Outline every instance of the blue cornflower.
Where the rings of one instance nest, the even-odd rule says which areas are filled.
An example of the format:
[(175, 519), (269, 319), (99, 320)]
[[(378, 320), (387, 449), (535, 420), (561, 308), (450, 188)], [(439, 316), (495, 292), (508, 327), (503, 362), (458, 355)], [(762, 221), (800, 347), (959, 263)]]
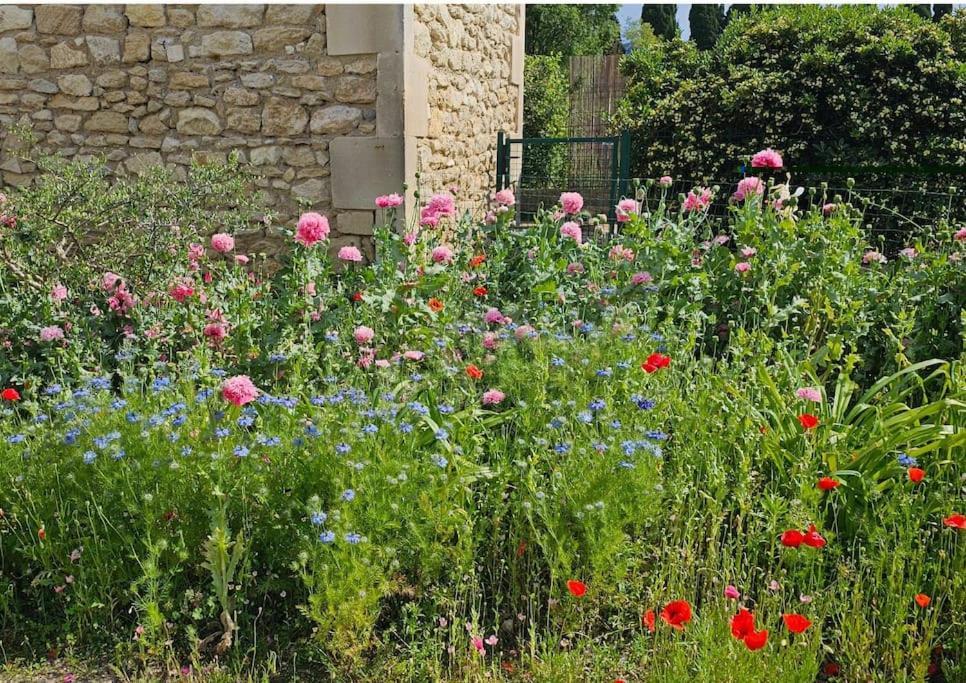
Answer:
[(97, 458), (97, 453), (93, 451), (87, 450), (83, 455), (83, 462), (88, 465), (92, 464)]
[(44, 393), (49, 396), (53, 396), (62, 392), (62, 386), (55, 383), (45, 388)]
[(669, 435), (659, 430), (652, 430), (645, 433), (646, 438), (653, 440), (659, 441), (663, 441), (669, 439)]
[(579, 331), (584, 334), (589, 334), (594, 331), (595, 327), (592, 323), (587, 322), (583, 322), (579, 327)]
[(634, 441), (630, 440), (626, 440), (621, 443), (621, 448), (623, 453), (628, 456), (633, 455), (636, 451), (638, 447), (638, 443)]
[(237, 419), (237, 423), (239, 427), (247, 428), (254, 424), (254, 418), (249, 415), (242, 415)]
[(347, 502), (351, 502), (355, 499), (356, 495), (355, 491), (351, 489), (346, 489), (341, 495), (341, 499)]
[(327, 332), (324, 336), (325, 341), (332, 343), (338, 341), (339, 337), (338, 333), (334, 332)]
[(13, 444), (22, 443), (25, 439), (25, 435), (21, 434), (15, 434), (8, 437), (7, 440), (8, 443)]
[(196, 403), (200, 403), (205, 401), (214, 393), (212, 389), (206, 388), (199, 391), (195, 398)]
[(338, 454), (342, 455), (346, 454), (350, 452), (351, 448), (347, 443), (341, 443), (336, 445), (335, 449)]
[(111, 408), (116, 411), (125, 408), (127, 405), (127, 401), (120, 398), (118, 398), (111, 402)]
[(604, 453), (607, 449), (606, 443), (598, 442), (594, 442), (592, 445), (593, 450), (599, 453)]
[(64, 439), (64, 443), (68, 445), (74, 445), (82, 430), (75, 428), (68, 430), (65, 434)]
[(74, 398), (85, 398), (90, 396), (90, 392), (85, 389), (77, 389), (72, 394)]
[(438, 429), (435, 434), (435, 438), (438, 440), (444, 441), (448, 439), (449, 435), (445, 429)]
[(550, 427), (556, 429), (562, 428), (565, 424), (565, 420), (560, 417), (554, 417), (549, 424)]
[(410, 410), (420, 415), (428, 415), (429, 411), (428, 407), (418, 402), (414, 402), (407, 404)]
[(330, 530), (321, 533), (319, 537), (320, 541), (325, 544), (332, 544), (335, 540), (335, 533)]
[(235, 456), (240, 457), (244, 457), (248, 456), (250, 451), (245, 445), (239, 445), (235, 447), (233, 452)]
[(315, 526), (320, 526), (324, 524), (327, 519), (326, 513), (319, 511), (311, 513), (311, 523)]
[(551, 365), (555, 367), (560, 367), (565, 365), (565, 359), (555, 356), (551, 358)]
[(606, 403), (603, 399), (595, 398), (589, 403), (588, 407), (592, 410), (596, 411), (604, 409), (606, 407)]
[(414, 430), (413, 425), (407, 422), (404, 422), (399, 424), (398, 428), (400, 432), (404, 434), (409, 434)]
[(571, 445), (568, 443), (560, 443), (554, 446), (554, 451), (558, 454), (564, 454), (568, 453), (571, 449)]
[(345, 534), (344, 539), (347, 542), (354, 545), (359, 543), (361, 540), (361, 536), (357, 533), (352, 532)]
[(596, 371), (596, 376), (604, 378), (612, 376), (613, 372), (610, 368), (603, 368)]
[(620, 461), (619, 466), (624, 469), (634, 469), (636, 466), (634, 462), (628, 461)]
[(442, 414), (453, 414), (454, 410), (453, 406), (447, 404), (439, 405), (439, 412)]
[(172, 425), (176, 427), (182, 426), (187, 420), (187, 415), (181, 414), (177, 416), (172, 420)]
[(618, 369), (621, 370), (625, 370), (629, 368), (630, 368), (631, 364), (630, 362), (625, 360), (626, 361), (620, 361), (616, 364)]
[(914, 467), (918, 466), (918, 461), (914, 458), (910, 456), (903, 452), (900, 452), (897, 457), (897, 460), (899, 464), (905, 467)]
[(363, 426), (361, 430), (363, 434), (369, 435), (374, 434), (378, 432), (378, 426), (372, 423), (370, 423)]
[(578, 421), (585, 424), (590, 424), (593, 420), (593, 414), (589, 411), (581, 411), (577, 416)]
[(103, 377), (92, 378), (89, 382), (89, 386), (94, 389), (102, 391), (111, 389), (111, 382), (109, 378)]
[(170, 387), (171, 382), (170, 378), (166, 377), (159, 377), (154, 380), (151, 385), (152, 389), (155, 393), (160, 392)]
[(214, 431), (216, 438), (224, 438), (229, 436), (231, 432), (230, 428), (224, 427), (219, 428)]
[(432, 456), (432, 462), (438, 467), (442, 469), (446, 467), (448, 463), (447, 459), (441, 455), (436, 455)]
[(636, 404), (639, 409), (646, 410), (650, 410), (654, 408), (656, 404), (654, 400), (646, 398), (636, 394), (631, 396), (631, 400)]
[(287, 360), (287, 355), (279, 353), (269, 355), (269, 362), (275, 363), (279, 363), (283, 362)]
[(210, 374), (215, 377), (223, 377), (227, 375), (227, 372), (223, 369), (217, 368), (213, 368), (210, 370)]
[(190, 456), (193, 452), (193, 450), (191, 446), (186, 445), (182, 447), (181, 452), (182, 457), (186, 457)]
[(126, 454), (124, 449), (119, 449), (113, 453), (112, 457), (116, 462), (124, 458)]
[(423, 378), (422, 374), (416, 373), (412, 373), (410, 376), (410, 380), (413, 382), (420, 382)]
[(615, 419), (610, 422), (610, 427), (613, 429), (619, 429), (623, 426), (619, 419)]

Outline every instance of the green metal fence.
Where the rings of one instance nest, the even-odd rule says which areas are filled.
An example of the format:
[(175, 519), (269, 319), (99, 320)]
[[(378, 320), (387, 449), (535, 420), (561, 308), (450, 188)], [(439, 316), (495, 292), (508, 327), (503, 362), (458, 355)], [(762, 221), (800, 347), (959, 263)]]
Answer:
[(618, 201), (632, 191), (630, 180), (630, 135), (626, 132), (613, 136), (534, 138), (511, 138), (500, 132), (497, 138), (496, 189), (514, 188), (518, 204), (518, 215), (525, 221), (530, 220), (540, 207), (550, 207), (557, 201), (561, 192), (578, 190), (584, 197), (586, 210), (596, 214), (605, 214), (612, 223), (615, 219), (615, 208)]

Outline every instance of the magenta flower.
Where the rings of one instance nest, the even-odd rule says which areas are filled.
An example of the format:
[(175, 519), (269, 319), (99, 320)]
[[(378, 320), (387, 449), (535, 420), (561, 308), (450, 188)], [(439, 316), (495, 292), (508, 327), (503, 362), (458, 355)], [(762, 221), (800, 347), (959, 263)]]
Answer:
[(338, 253), (337, 256), (339, 260), (347, 262), (362, 262), (362, 255), (360, 251), (356, 246), (348, 245), (341, 248)]
[(310, 247), (327, 238), (330, 232), (330, 227), (326, 217), (314, 212), (310, 212), (301, 215), (297, 224), (295, 239), (298, 243), (306, 247)]
[(738, 182), (737, 188), (732, 197), (738, 201), (743, 201), (752, 197), (762, 195), (764, 191), (764, 184), (759, 177), (745, 177)]
[(388, 195), (384, 195), (376, 198), (375, 203), (378, 208), (386, 209), (387, 208), (394, 208), (403, 204), (404, 198), (398, 194), (394, 193)]
[(616, 220), (619, 222), (628, 222), (632, 215), (637, 215), (639, 212), (637, 202), (633, 199), (623, 199), (616, 205)]
[(497, 389), (490, 389), (482, 394), (482, 405), (488, 406), (499, 405), (505, 398), (505, 394)]
[(435, 263), (444, 264), (449, 264), (453, 258), (453, 250), (443, 244), (434, 248), (431, 253), (431, 258)]
[(743, 261), (739, 262), (735, 265), (735, 270), (740, 273), (748, 272), (751, 268), (751, 264), (747, 262)]
[(581, 194), (574, 192), (565, 192), (560, 195), (560, 203), (563, 209), (566, 214), (578, 214), (584, 206), (584, 200)]
[(226, 233), (216, 233), (211, 238), (211, 246), (214, 251), (224, 254), (233, 250), (235, 246), (235, 241), (233, 237)]
[(724, 597), (731, 600), (738, 600), (740, 597), (740, 593), (738, 589), (733, 585), (728, 585), (724, 590)]
[(55, 325), (42, 327), (38, 335), (41, 342), (50, 342), (64, 339), (64, 332), (62, 328)]
[(649, 272), (646, 271), (633, 274), (631, 280), (632, 284), (636, 286), (647, 284), (653, 281), (653, 276)]
[(783, 160), (779, 153), (770, 148), (768, 148), (753, 155), (751, 164), (753, 168), (779, 169), (783, 167)]
[(224, 399), (236, 406), (242, 406), (255, 400), (258, 394), (258, 390), (247, 375), (239, 375), (225, 380), (222, 385), (221, 390), (221, 394)]
[(697, 192), (691, 190), (687, 195), (683, 204), (683, 211), (690, 212), (702, 210), (709, 206), (713, 194), (709, 188), (696, 188)]
[(61, 284), (57, 284), (52, 287), (51, 293), (51, 300), (55, 302), (59, 302), (65, 300), (68, 296), (68, 289)]
[(575, 222), (570, 221), (563, 224), (560, 229), (560, 237), (572, 239), (577, 245), (581, 245), (582, 241), (582, 232), (580, 226)]

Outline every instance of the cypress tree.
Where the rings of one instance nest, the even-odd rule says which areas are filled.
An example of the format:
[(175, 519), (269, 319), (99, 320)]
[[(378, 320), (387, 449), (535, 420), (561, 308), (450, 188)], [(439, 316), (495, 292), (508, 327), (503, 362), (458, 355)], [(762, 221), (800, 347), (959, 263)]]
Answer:
[(650, 25), (655, 35), (664, 39), (670, 40), (678, 36), (678, 29), (676, 18), (677, 6), (673, 4), (644, 4), (642, 8), (641, 21)]
[(910, 4), (912, 3), (900, 5), (908, 8), (921, 17), (928, 20), (932, 18), (932, 12), (929, 4)]
[(689, 13), (689, 21), (692, 40), (700, 50), (712, 49), (723, 29), (725, 21), (724, 8), (722, 4), (692, 4)]
[(942, 17), (951, 13), (953, 5), (951, 4), (933, 4), (933, 21), (938, 21), (942, 19)]

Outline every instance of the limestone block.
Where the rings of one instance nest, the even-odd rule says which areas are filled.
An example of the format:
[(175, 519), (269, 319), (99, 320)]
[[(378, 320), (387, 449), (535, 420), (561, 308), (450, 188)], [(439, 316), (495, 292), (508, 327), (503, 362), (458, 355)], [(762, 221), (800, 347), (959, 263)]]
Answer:
[(343, 137), (334, 139), (329, 143), (330, 165), (332, 180), (332, 204), (335, 208), (369, 210), (376, 196), (399, 191), (404, 182), (405, 165), (404, 161), (405, 153), (403, 139), (398, 137), (383, 138), (367, 137)]
[(58, 43), (51, 48), (50, 53), (50, 67), (53, 69), (61, 69), (72, 68), (88, 64), (88, 58), (86, 52), (73, 48), (66, 43)]
[(0, 38), (0, 73), (13, 74), (18, 73), (20, 66), (19, 53), (16, 39), (12, 37)]
[(223, 99), (226, 104), (238, 106), (252, 106), (257, 104), (259, 100), (258, 93), (244, 88), (234, 87), (229, 87), (224, 91)]
[(283, 48), (288, 45), (295, 45), (307, 39), (311, 33), (308, 29), (301, 27), (267, 27), (255, 31), (253, 35), (254, 47), (257, 50), (277, 50)]
[(201, 53), (206, 56), (225, 56), (249, 54), (253, 53), (253, 46), (251, 36), (243, 31), (217, 31), (202, 37), (201, 46)]
[(126, 64), (146, 61), (149, 59), (151, 42), (149, 34), (142, 32), (128, 34), (125, 38), (122, 60)]
[(179, 133), (194, 135), (218, 135), (222, 130), (222, 125), (216, 113), (208, 109), (195, 107), (185, 109), (180, 112), (177, 123), (177, 129)]
[(81, 29), (81, 23), (84, 11), (83, 7), (70, 5), (36, 5), (35, 10), (36, 25), (38, 33), (65, 35), (73, 36), (79, 34)]
[(197, 12), (197, 26), (202, 27), (243, 28), (259, 26), (262, 22), (265, 6), (260, 4), (243, 5), (235, 4), (233, 5), (201, 5)]
[(151, 5), (138, 4), (134, 5), (127, 5), (125, 9), (125, 13), (131, 25), (148, 28), (161, 27), (165, 25), (166, 21), (164, 9), (164, 5)]
[(84, 129), (90, 131), (120, 133), (124, 133), (128, 131), (128, 117), (120, 113), (107, 111), (100, 111), (91, 115), (85, 124)]
[(242, 133), (249, 134), (258, 132), (261, 128), (262, 119), (260, 111), (256, 108), (229, 108), (226, 112), (226, 118), (227, 128), (235, 130)]
[(115, 6), (103, 5), (87, 5), (83, 15), (82, 26), (84, 31), (88, 33), (103, 33), (116, 35), (125, 32), (129, 21)]
[(340, 102), (353, 103), (368, 103), (375, 102), (377, 93), (376, 82), (374, 79), (360, 76), (348, 75), (339, 78), (336, 86), (335, 95), (336, 100)]
[(369, 54), (402, 50), (403, 24), (403, 5), (342, 5), (328, 4), (325, 9), (327, 50), (329, 56)]
[(79, 96), (87, 96), (92, 95), (93, 85), (87, 76), (80, 74), (61, 75), (58, 79), (58, 85), (61, 91), (68, 95)]
[(32, 44), (26, 44), (19, 47), (19, 57), (20, 67), (23, 72), (30, 74), (43, 72), (49, 69), (50, 63), (47, 53), (42, 47)]
[(358, 108), (341, 105), (333, 105), (316, 110), (311, 117), (310, 130), (313, 134), (330, 135), (343, 135), (354, 130), (362, 119), (362, 112)]
[(34, 13), (32, 9), (23, 8), (12, 5), (4, 5), (0, 7), (0, 32), (31, 29)]
[(105, 65), (120, 62), (121, 55), (119, 42), (117, 39), (100, 36), (87, 36), (86, 42), (94, 64), (99, 65)]
[(277, 97), (271, 97), (266, 104), (262, 113), (262, 130), (265, 135), (277, 135), (288, 136), (297, 135), (303, 132), (309, 120), (306, 110), (295, 101)]

